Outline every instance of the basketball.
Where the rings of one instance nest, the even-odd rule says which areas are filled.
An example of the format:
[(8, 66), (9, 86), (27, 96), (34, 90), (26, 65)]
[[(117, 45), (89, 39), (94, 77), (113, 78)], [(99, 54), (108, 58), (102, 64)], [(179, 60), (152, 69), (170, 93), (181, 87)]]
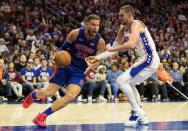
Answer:
[(63, 68), (68, 66), (71, 62), (71, 58), (70, 54), (66, 51), (60, 51), (56, 53), (54, 59), (56, 66), (60, 67), (64, 67)]

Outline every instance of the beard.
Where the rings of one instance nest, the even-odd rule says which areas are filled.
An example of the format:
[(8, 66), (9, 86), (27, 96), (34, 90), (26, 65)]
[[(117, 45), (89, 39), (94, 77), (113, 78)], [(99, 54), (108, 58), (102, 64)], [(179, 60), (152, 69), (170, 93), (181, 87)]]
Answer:
[(128, 24), (128, 21), (122, 21), (121, 24), (125, 26)]
[(98, 31), (92, 30), (88, 30), (89, 35), (91, 36), (95, 36), (97, 32)]

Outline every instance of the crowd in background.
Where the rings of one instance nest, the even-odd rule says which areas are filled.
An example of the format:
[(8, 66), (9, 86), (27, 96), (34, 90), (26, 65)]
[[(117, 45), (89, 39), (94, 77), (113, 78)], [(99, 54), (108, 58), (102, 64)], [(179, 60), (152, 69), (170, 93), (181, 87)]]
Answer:
[[(32, 1), (26, 0), (8, 0), (0, 2), (0, 95), (2, 99), (8, 98), (9, 101), (16, 100), (20, 101), (30, 92), (35, 89), (42, 88), (46, 86), (54, 70), (52, 60), (53, 56), (57, 49), (63, 42), (65, 39), (67, 34), (74, 28), (70, 23), (69, 17), (74, 18), (83, 26), (86, 16), (92, 13), (99, 15), (102, 19), (101, 24), (100, 33), (107, 43), (113, 43), (121, 22), (118, 19), (119, 8), (128, 3), (134, 6), (136, 10), (136, 18), (144, 22), (148, 28), (155, 42), (157, 50), (161, 60), (161, 63), (156, 74), (144, 82), (137, 85), (137, 88), (140, 93), (142, 100), (148, 99), (154, 101), (184, 100), (184, 98), (170, 87), (171, 84), (188, 96), (188, 19), (188, 2), (184, 1), (176, 3), (166, 0), (161, 4), (161, 0), (152, 0), (149, 2), (142, 0), (87, 0), (77, 0), (76, 2), (72, 0), (47, 0), (65, 16), (65, 20), (62, 25), (62, 19), (46, 10), (44, 5), (46, 3), (41, 4), (36, 0)], [(100, 66), (94, 71), (89, 72), (86, 77), (85, 85), (79, 97), (85, 98), (91, 103), (96, 97), (99, 102), (103, 102), (107, 100), (126, 100), (126, 97), (122, 95), (116, 82), (116, 78), (120, 75), (132, 65), (133, 65), (137, 58), (137, 54), (133, 51), (129, 51), (125, 52), (120, 52), (119, 55), (111, 57), (102, 61)], [(54, 98), (48, 98), (48, 102), (54, 99), (58, 99), (67, 91), (63, 89), (56, 93)]]

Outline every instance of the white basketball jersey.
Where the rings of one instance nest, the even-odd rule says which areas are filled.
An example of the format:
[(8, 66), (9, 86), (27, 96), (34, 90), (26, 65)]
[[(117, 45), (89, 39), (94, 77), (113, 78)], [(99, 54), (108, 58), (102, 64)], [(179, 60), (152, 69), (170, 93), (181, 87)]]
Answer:
[[(155, 44), (146, 26), (145, 27), (145, 31), (140, 33), (139, 39), (137, 45), (136, 43), (135, 52), (136, 52), (138, 57), (139, 57), (138, 60), (138, 64), (141, 63), (143, 63), (144, 59), (148, 64), (150, 64), (151, 69), (152, 68), (158, 68), (158, 66), (160, 62), (160, 60), (158, 54), (156, 50)], [(127, 37), (127, 33), (125, 33), (125, 37)]]
[[(144, 31), (142, 36), (141, 33), (137, 44), (135, 48), (135, 50), (139, 57), (143, 58), (147, 57), (145, 56), (149, 54), (147, 53), (152, 53), (156, 52), (156, 48), (153, 40), (147, 28), (145, 26), (145, 33)], [(150, 47), (152, 52), (147, 52), (146, 48), (147, 48), (146, 46), (148, 45), (149, 49)]]
[(150, 32), (148, 30), (146, 26), (145, 28), (145, 32), (141, 32), (140, 35), (138, 42), (135, 48), (135, 50), (137, 54), (141, 59), (140, 61), (143, 61), (143, 59), (147, 59), (148, 63), (151, 63), (150, 67), (153, 68), (158, 68), (158, 66), (160, 62), (160, 60), (158, 54), (156, 50), (156, 47), (152, 37), (151, 36)]

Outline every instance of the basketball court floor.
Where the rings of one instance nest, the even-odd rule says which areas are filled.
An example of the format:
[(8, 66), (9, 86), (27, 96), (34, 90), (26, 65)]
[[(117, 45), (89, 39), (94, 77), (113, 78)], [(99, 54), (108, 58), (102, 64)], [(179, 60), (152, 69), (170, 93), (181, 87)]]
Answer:
[(40, 112), (46, 108), (51, 104), (41, 104), (37, 103), (32, 105), (31, 108), (27, 109), (22, 108), (22, 104), (0, 104), (0, 131), (122, 131), (139, 130), (143, 131), (152, 130), (188, 130), (188, 102), (158, 102), (154, 103), (150, 102), (143, 103), (143, 107), (151, 123), (147, 126), (125, 127), (123, 123), (128, 119), (130, 111), (130, 105), (126, 102), (121, 103), (95, 103), (91, 104), (77, 103), (73, 103), (69, 105), (65, 108), (59, 111), (48, 117), (47, 122), (48, 125), (47, 128), (41, 128), (36, 126), (32, 123), (32, 119)]

